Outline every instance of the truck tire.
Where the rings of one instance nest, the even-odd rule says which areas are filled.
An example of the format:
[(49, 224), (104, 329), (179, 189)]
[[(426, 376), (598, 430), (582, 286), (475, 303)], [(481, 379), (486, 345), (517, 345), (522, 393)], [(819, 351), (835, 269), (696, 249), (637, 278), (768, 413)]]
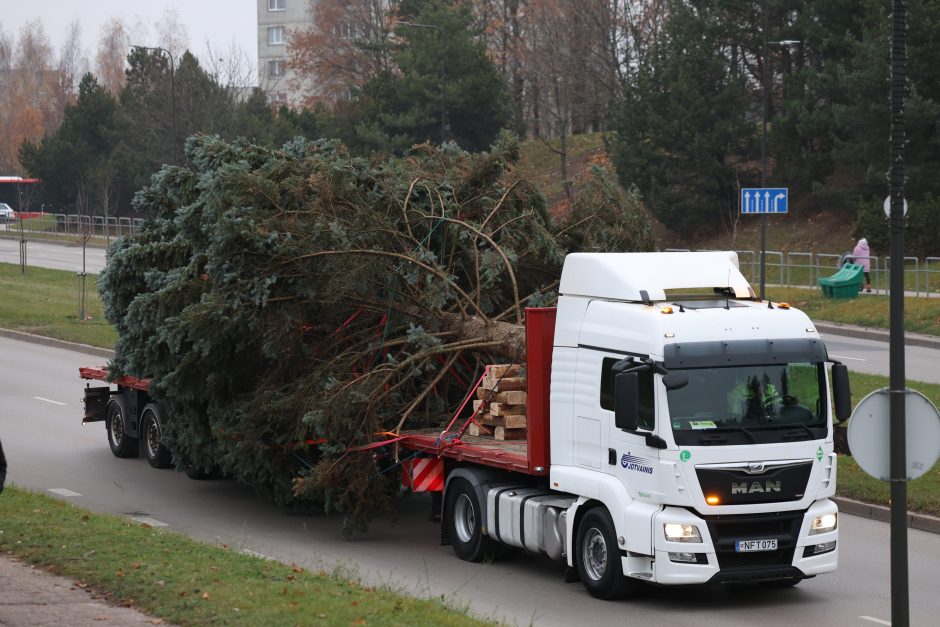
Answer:
[(594, 507), (586, 512), (578, 524), (575, 546), (575, 562), (581, 580), (591, 596), (602, 599), (610, 600), (624, 598), (635, 594), (639, 586), (639, 581), (628, 578), (623, 574), (614, 525), (605, 507)]
[(120, 458), (127, 458), (136, 457), (139, 453), (138, 439), (130, 436), (125, 431), (126, 406), (122, 398), (116, 396), (109, 400), (106, 411), (106, 425), (109, 443), (113, 455)]
[(163, 435), (164, 419), (162, 407), (155, 403), (150, 403), (145, 406), (142, 414), (140, 432), (144, 445), (144, 450), (150, 465), (155, 468), (168, 468), (171, 464), (171, 453), (163, 443)]
[(470, 482), (463, 478), (454, 478), (447, 487), (444, 512), (447, 530), (453, 549), (460, 559), (472, 562), (495, 558), (500, 546), (497, 542), (482, 534), (482, 509), (476, 492)]
[(205, 480), (214, 478), (217, 473), (213, 470), (208, 471), (204, 470), (200, 467), (196, 466), (184, 458), (181, 462), (179, 467), (182, 469), (189, 479), (196, 480)]

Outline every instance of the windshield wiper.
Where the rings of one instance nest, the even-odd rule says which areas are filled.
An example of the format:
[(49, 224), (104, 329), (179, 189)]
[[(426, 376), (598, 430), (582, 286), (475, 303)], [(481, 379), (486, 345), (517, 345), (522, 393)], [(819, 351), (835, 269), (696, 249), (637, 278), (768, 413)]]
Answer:
[(727, 437), (720, 435), (715, 435), (711, 437), (704, 437), (716, 432), (742, 432), (748, 436), (752, 443), (758, 443), (755, 436), (747, 427), (736, 425), (734, 426), (719, 426), (715, 428), (702, 431), (699, 437), (701, 443), (705, 444), (722, 443), (727, 441)]

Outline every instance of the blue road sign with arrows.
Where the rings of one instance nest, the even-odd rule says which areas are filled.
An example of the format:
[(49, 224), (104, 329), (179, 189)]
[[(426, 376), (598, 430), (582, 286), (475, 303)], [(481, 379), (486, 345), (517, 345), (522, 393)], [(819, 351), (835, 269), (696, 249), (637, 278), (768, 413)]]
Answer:
[(740, 198), (741, 214), (788, 214), (788, 188), (742, 188)]

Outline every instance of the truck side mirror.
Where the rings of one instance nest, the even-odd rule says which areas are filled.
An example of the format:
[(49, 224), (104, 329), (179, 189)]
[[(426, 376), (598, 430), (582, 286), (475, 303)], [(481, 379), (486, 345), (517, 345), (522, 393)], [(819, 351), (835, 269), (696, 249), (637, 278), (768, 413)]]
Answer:
[(689, 381), (687, 373), (676, 371), (671, 371), (662, 377), (662, 381), (667, 390), (676, 390), (685, 387)]
[(623, 372), (616, 375), (614, 379), (614, 396), (615, 426), (620, 429), (628, 431), (636, 431), (638, 423), (638, 404), (639, 386), (637, 372)]
[(831, 371), (836, 420), (837, 424), (848, 420), (852, 413), (850, 385), (847, 367), (843, 364), (833, 364)]

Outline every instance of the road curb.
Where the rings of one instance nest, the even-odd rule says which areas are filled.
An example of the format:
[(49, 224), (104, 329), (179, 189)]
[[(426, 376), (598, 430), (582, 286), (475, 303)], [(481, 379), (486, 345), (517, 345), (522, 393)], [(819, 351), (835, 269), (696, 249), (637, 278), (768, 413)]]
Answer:
[(114, 351), (110, 349), (102, 348), (74, 342), (42, 336), (25, 332), (0, 328), (0, 337), (4, 337), (17, 340), (79, 352), (99, 357), (105, 357), (110, 359), (114, 357)]
[[(867, 503), (842, 497), (836, 497), (832, 499), (837, 503), (841, 512), (883, 522), (890, 522), (890, 508), (884, 506)], [(924, 514), (920, 514), (908, 511), (906, 517), (908, 527), (932, 533), (940, 534), (940, 518)]]
[[(886, 342), (890, 341), (890, 330), (876, 329), (830, 322), (826, 321), (813, 321), (818, 332)], [(934, 349), (940, 349), (940, 338), (926, 335), (907, 332), (905, 336), (905, 345), (922, 347)]]

